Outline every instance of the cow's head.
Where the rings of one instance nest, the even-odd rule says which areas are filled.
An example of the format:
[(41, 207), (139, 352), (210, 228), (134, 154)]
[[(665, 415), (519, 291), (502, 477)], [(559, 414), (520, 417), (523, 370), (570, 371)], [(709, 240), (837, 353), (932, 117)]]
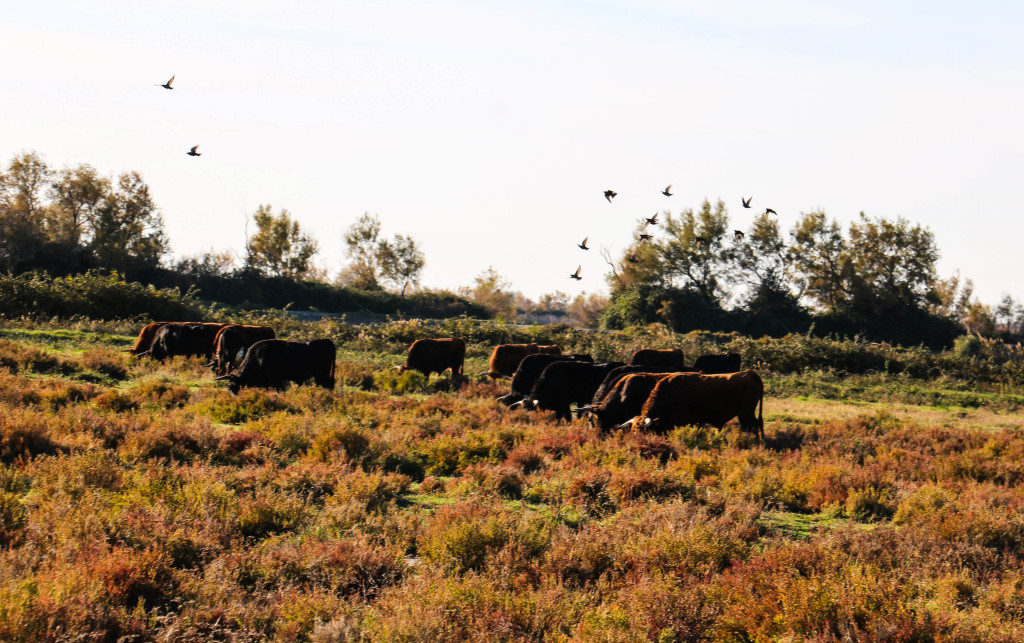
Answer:
[(575, 411), (577, 418), (587, 417), (588, 422), (591, 427), (597, 426), (606, 431), (603, 421), (604, 411), (596, 405), (586, 405), (588, 406), (578, 407)]
[(537, 408), (538, 403), (534, 398), (526, 397), (511, 405), (510, 408), (515, 409), (521, 408), (529, 410), (533, 410)]
[(234, 374), (228, 374), (214, 378), (214, 381), (228, 380), (229, 384), (229, 391), (234, 394), (238, 394), (241, 388), (240, 384), (240, 380), (238, 376)]

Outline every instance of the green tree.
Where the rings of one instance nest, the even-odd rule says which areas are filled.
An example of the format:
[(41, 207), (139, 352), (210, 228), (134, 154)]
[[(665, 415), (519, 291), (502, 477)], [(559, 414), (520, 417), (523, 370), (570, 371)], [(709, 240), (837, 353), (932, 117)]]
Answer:
[(36, 152), (27, 152), (15, 156), (10, 162), (5, 172), (0, 173), (0, 269), (16, 271), (33, 267), (33, 261), (37, 258), (46, 242), (46, 236), (43, 197), (52, 173), (49, 167)]
[(731, 293), (726, 286), (733, 271), (736, 250), (725, 241), (728, 230), (728, 216), (724, 203), (720, 199), (714, 206), (706, 199), (698, 212), (688, 209), (675, 218), (666, 212), (662, 226), (665, 234), (656, 246), (660, 255), (664, 278), (677, 285), (684, 290), (696, 292), (708, 305), (721, 306)]
[(112, 190), (111, 182), (108, 178), (100, 176), (94, 168), (85, 164), (72, 168), (65, 168), (59, 171), (49, 188), (50, 197), (61, 214), (60, 222), (53, 227), (60, 228), (55, 236), (73, 246), (79, 246), (86, 231), (87, 226), (98, 219), (98, 211), (109, 197)]
[(116, 188), (109, 192), (98, 207), (85, 210), (86, 236), (86, 252), (96, 266), (129, 274), (158, 267), (170, 250), (168, 240), (164, 231), (162, 218), (151, 196), (148, 186), (137, 172), (127, 172), (119, 176)]
[(846, 261), (850, 267), (850, 290), (859, 308), (868, 313), (877, 313), (896, 307), (922, 310), (938, 302), (936, 269), (939, 253), (932, 233), (918, 224), (912, 225), (901, 217), (894, 220), (872, 219), (861, 213), (859, 220), (851, 223), (849, 230), (849, 244)]
[(346, 254), (350, 261), (341, 275), (341, 281), (354, 287), (367, 290), (380, 289), (380, 282), (381, 273), (378, 261), (381, 227), (381, 222), (378, 216), (364, 213), (345, 232), (343, 237), (346, 247)]
[(378, 243), (375, 259), (376, 264), (379, 268), (382, 279), (395, 285), (403, 297), (408, 286), (418, 284), (425, 264), (425, 256), (411, 237), (397, 234), (392, 241), (384, 240)]
[(303, 231), (298, 221), (294, 220), (286, 209), (281, 209), (279, 215), (274, 215), (271, 205), (259, 205), (253, 217), (258, 231), (247, 240), (245, 266), (271, 276), (298, 279), (309, 277), (313, 272), (312, 258), (318, 253), (318, 244), (311, 236)]
[(849, 297), (848, 284), (851, 269), (847, 245), (838, 222), (828, 220), (824, 212), (817, 211), (802, 214), (790, 235), (795, 268), (802, 282), (802, 291), (818, 308), (829, 312), (839, 310)]

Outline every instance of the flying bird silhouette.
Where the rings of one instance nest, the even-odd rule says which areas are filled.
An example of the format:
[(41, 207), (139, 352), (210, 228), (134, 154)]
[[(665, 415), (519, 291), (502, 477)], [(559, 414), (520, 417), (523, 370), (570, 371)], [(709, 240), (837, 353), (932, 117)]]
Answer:
[(777, 212), (770, 208), (766, 208), (765, 214), (767, 215), (768, 214), (777, 215)]
[(578, 266), (577, 270), (572, 274), (571, 273), (569, 277), (578, 281), (582, 279), (580, 275), (581, 267), (582, 266)]
[(658, 213), (655, 213), (652, 217), (648, 218), (645, 218), (645, 222), (644, 227), (645, 228), (649, 225), (657, 225), (657, 219)]
[(162, 87), (169, 90), (173, 90), (172, 84), (173, 84), (176, 75), (172, 75), (172, 76), (165, 84), (159, 85), (158, 86)]
[(639, 234), (639, 239), (641, 242), (646, 241), (652, 238), (652, 235), (644, 233), (640, 233), (642, 234)]
[(743, 231), (739, 230), (734, 230), (734, 239), (735, 241), (739, 241), (743, 239), (745, 235)]
[(612, 190), (604, 190), (604, 195), (608, 202), (612, 202), (612, 198), (616, 197), (617, 193)]
[(586, 245), (589, 238), (590, 237), (586, 237), (580, 244), (577, 244), (579, 248), (583, 249), (584, 250), (589, 250), (589, 247)]
[(662, 192), (663, 196), (664, 195), (668, 197), (672, 195), (671, 191), (670, 193), (671, 185), (670, 183)]
[(751, 197), (744, 199), (741, 196), (742, 206), (745, 208), (751, 208), (750, 203), (752, 199), (752, 197)]
[(197, 157), (202, 155), (197, 150), (199, 146), (200, 145), (196, 145), (191, 148), (189, 152), (187, 152), (188, 155)]

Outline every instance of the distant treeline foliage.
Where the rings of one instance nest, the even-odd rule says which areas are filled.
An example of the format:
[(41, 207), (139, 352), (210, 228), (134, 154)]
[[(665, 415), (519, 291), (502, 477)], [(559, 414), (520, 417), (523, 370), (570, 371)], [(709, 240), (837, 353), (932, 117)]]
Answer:
[(48, 273), (32, 272), (16, 276), (0, 275), (0, 316), (8, 318), (35, 317), (83, 318), (109, 320), (139, 317), (171, 321), (180, 320), (204, 320), (210, 313), (200, 302), (192, 291), (181, 292), (178, 288), (159, 289), (134, 282), (127, 282), (118, 274), (102, 274), (93, 272), (63, 277), (51, 277)]
[[(765, 213), (755, 217), (745, 232), (732, 227), (724, 203), (705, 201), (699, 211), (688, 209), (675, 216), (665, 211), (657, 229), (638, 227), (633, 242), (616, 262), (610, 256), (612, 297), (600, 320), (604, 328), (621, 328), (661, 321), (679, 332), (697, 329), (740, 332), (754, 336), (796, 333), (834, 334), (936, 348), (949, 346), (968, 327), (977, 305), (971, 305), (972, 285), (956, 277), (940, 280), (935, 269), (940, 254), (932, 232), (904, 219), (869, 218), (862, 213), (846, 230), (821, 212), (801, 213), (786, 237), (782, 232), (778, 215)], [(648, 240), (640, 237), (641, 232), (654, 236)]]

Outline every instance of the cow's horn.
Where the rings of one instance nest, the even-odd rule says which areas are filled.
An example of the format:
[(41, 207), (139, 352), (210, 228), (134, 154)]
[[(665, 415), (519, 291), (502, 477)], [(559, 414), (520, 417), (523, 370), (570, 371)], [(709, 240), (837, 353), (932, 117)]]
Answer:
[(219, 381), (226, 380), (231, 378), (231, 374), (228, 374), (217, 377), (214, 378), (214, 381)]
[(136, 356), (144, 356), (151, 353), (151, 349), (138, 353), (136, 353)]
[(630, 427), (635, 419), (634, 418), (614, 427), (613, 430), (624, 430)]

